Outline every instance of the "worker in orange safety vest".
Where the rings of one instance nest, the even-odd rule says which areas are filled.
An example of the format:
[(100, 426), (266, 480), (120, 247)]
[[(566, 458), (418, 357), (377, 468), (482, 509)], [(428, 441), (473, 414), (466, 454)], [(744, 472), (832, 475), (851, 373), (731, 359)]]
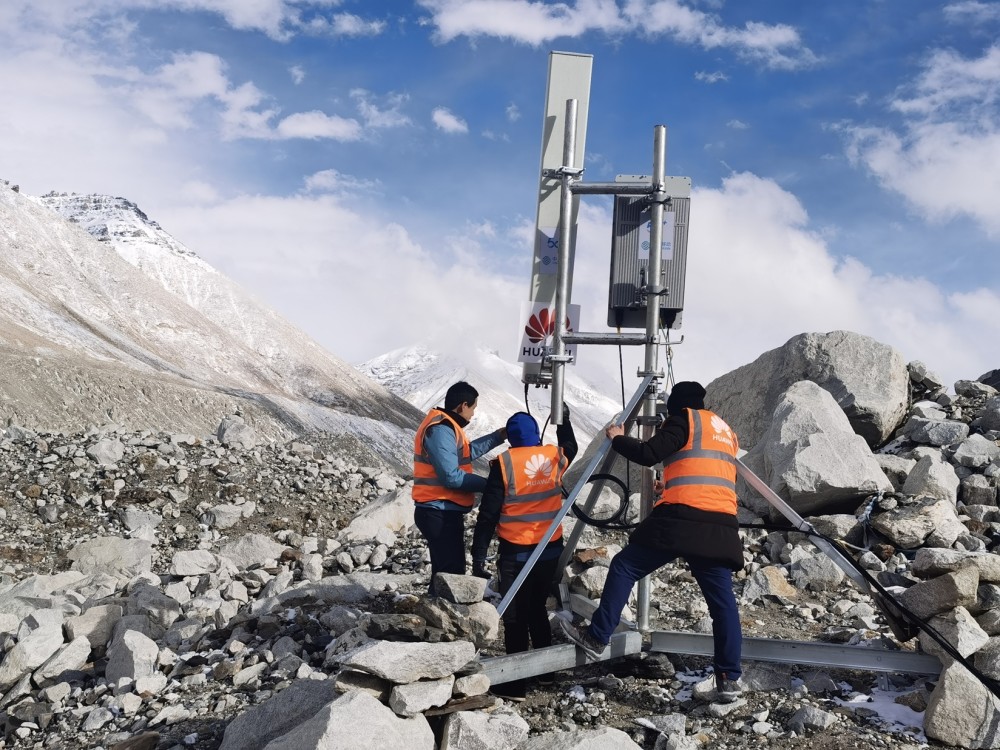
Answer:
[(486, 487), (486, 478), (473, 472), (473, 461), (504, 442), (506, 435), (504, 427), (470, 442), (464, 430), (474, 416), (478, 403), (478, 391), (467, 382), (459, 381), (447, 389), (443, 408), (432, 408), (418, 428), (414, 442), (414, 480), (412, 495), (415, 504), (413, 521), (427, 542), (431, 560), (430, 594), (434, 594), (434, 578), (439, 573), (466, 574), (464, 523), (465, 515), (472, 510), (476, 497)]
[(733, 590), (732, 574), (745, 566), (737, 518), (736, 462), (739, 446), (736, 435), (721, 417), (704, 408), (705, 389), (697, 382), (677, 382), (667, 399), (667, 419), (647, 442), (626, 436), (620, 424), (605, 429), (613, 450), (643, 467), (663, 463), (661, 492), (650, 513), (634, 531), (626, 547), (612, 559), (598, 609), (593, 614), (589, 628), (580, 629), (562, 620), (564, 632), (593, 659), (601, 655), (619, 622), (633, 584), (676, 558), (685, 559), (707, 602), (713, 625), (715, 696), (719, 702), (735, 702), (742, 689), (739, 683), (742, 635), (739, 613)]
[[(488, 549), (495, 532), (499, 539), (499, 592), (505, 596), (562, 507), (562, 477), (578, 450), (568, 408), (564, 406), (563, 423), (556, 428), (558, 445), (542, 445), (537, 422), (531, 415), (521, 412), (511, 416), (506, 425), (507, 440), (512, 447), (492, 461), (473, 536), (472, 555), (474, 576), (491, 577), (485, 566)], [(503, 615), (505, 647), (508, 654), (552, 645), (552, 634), (545, 603), (557, 574), (558, 561), (563, 549), (562, 528), (558, 527)], [(527, 685), (523, 679), (494, 686), (494, 694), (516, 701), (525, 699)]]

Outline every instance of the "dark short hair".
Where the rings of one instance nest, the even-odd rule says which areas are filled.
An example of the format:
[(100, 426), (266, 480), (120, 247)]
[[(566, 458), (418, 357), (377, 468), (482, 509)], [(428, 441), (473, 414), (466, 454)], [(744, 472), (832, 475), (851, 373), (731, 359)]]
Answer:
[(444, 409), (452, 410), (464, 403), (471, 405), (478, 399), (479, 393), (475, 388), (465, 381), (459, 381), (448, 388), (445, 396)]

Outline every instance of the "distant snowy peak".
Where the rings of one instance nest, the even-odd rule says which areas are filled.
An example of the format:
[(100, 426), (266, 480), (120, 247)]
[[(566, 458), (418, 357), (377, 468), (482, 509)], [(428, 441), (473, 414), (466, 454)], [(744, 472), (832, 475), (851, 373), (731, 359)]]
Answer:
[[(422, 411), (442, 405), (447, 388), (457, 381), (466, 380), (480, 392), (479, 407), (469, 431), (473, 437), (503, 426), (512, 413), (527, 409), (544, 425), (550, 413), (551, 390), (531, 387), (526, 394), (521, 379), (521, 365), (502, 359), (497, 352), (473, 347), (463, 354), (442, 354), (424, 344), (387, 352), (360, 365), (359, 370)], [(582, 449), (621, 410), (619, 403), (597, 391), (570, 372), (565, 381), (564, 399), (571, 409), (573, 422)], [(554, 433), (549, 434), (554, 441)]]
[(124, 198), (104, 195), (85, 195), (51, 192), (36, 200), (67, 220), (80, 226), (97, 239), (114, 245), (122, 257), (135, 266), (142, 266), (151, 254), (181, 258), (196, 265), (204, 272), (216, 273), (215, 269), (205, 262), (191, 250), (177, 241), (152, 220), (134, 203)]

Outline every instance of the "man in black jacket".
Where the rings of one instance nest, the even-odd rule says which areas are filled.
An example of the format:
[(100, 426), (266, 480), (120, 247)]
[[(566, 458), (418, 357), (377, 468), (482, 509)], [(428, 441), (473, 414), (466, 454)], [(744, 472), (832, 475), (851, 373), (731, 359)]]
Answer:
[(615, 424), (605, 430), (614, 450), (631, 461), (646, 466), (664, 463), (662, 483), (656, 483), (661, 493), (648, 517), (634, 531), (627, 546), (613, 558), (600, 602), (588, 628), (581, 630), (562, 620), (565, 633), (592, 658), (600, 657), (617, 625), (634, 583), (680, 556), (687, 562), (705, 598), (713, 623), (715, 680), (718, 701), (735, 701), (740, 692), (741, 623), (732, 585), (732, 572), (743, 568), (742, 542), (738, 534), (735, 460), (739, 444), (730, 427), (717, 415), (704, 409), (705, 388), (693, 381), (675, 384), (667, 401), (668, 418), (646, 443), (624, 435), (622, 427)]

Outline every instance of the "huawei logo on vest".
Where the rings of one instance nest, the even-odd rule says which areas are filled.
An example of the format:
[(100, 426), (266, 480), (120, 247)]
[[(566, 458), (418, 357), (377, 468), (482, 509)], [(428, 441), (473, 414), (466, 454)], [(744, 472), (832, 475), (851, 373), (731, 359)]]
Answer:
[(731, 429), (725, 421), (718, 416), (713, 414), (711, 418), (711, 424), (715, 432), (711, 439), (725, 443), (730, 446), (734, 445), (734, 437)]
[(525, 474), (529, 480), (543, 481), (547, 479), (551, 474), (553, 470), (553, 465), (551, 460), (543, 454), (535, 454), (528, 459), (525, 465)]

